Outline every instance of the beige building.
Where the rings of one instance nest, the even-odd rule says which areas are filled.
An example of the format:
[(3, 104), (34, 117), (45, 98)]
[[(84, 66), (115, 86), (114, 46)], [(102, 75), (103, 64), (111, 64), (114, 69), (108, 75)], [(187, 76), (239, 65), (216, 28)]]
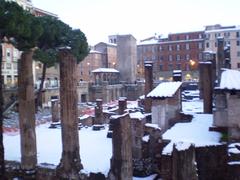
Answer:
[(230, 57), (231, 69), (240, 69), (240, 27), (233, 26), (229, 26), (225, 27), (220, 25), (213, 25), (211, 26), (206, 26), (205, 33), (205, 51), (211, 51), (215, 53), (217, 52), (217, 39), (220, 37), (224, 38), (224, 45), (226, 46), (230, 46)]
[(8, 87), (15, 87), (17, 86), (18, 72), (17, 68), (18, 60), (20, 57), (20, 52), (12, 45), (7, 43), (3, 43), (2, 46), (2, 77), (4, 81), (3, 81), (5, 86)]

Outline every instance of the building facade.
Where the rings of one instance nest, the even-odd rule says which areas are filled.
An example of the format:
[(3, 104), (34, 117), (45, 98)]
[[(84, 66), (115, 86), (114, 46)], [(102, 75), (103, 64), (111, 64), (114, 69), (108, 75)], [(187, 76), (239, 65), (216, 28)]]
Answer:
[(133, 83), (136, 81), (137, 67), (137, 48), (136, 39), (131, 35), (117, 35), (117, 68), (116, 68), (120, 73), (120, 81), (124, 81), (128, 83)]
[[(212, 26), (206, 26), (205, 33), (205, 51), (209, 51), (215, 53), (217, 52), (217, 42), (218, 38), (223, 38), (224, 40), (224, 45), (225, 47), (229, 46), (230, 48), (230, 57), (231, 69), (240, 69), (240, 27), (232, 26), (210, 25)], [(215, 60), (218, 61), (218, 59)]]
[(20, 57), (20, 52), (12, 45), (7, 43), (3, 43), (2, 46), (2, 77), (5, 87), (8, 88), (16, 87), (17, 86), (18, 74), (18, 61)]
[(144, 62), (149, 60), (153, 62), (153, 72), (154, 80), (171, 80), (173, 70), (182, 70), (183, 74), (183, 80), (197, 80), (198, 78), (197, 67), (198, 69), (198, 62), (203, 59), (204, 43), (204, 31), (197, 31), (195, 32), (191, 32), (170, 34), (166, 37), (156, 36), (149, 38), (140, 42), (137, 47), (138, 53), (138, 74), (140, 78), (143, 77), (143, 72)]

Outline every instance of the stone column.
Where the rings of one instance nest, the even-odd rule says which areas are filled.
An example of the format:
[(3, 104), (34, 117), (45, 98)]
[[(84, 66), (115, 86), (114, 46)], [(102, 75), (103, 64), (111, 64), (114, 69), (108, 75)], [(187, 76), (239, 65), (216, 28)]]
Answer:
[(52, 122), (59, 122), (60, 118), (59, 105), (59, 100), (57, 99), (53, 99), (52, 101), (51, 99), (51, 103), (52, 117)]
[(112, 139), (113, 149), (113, 153), (111, 161), (111, 168), (109, 176), (110, 179), (119, 180), (132, 180), (132, 175), (133, 171), (132, 164), (132, 139), (131, 126), (131, 122), (130, 118), (128, 114), (125, 114), (121, 116), (117, 116), (116, 118), (112, 119), (113, 125), (112, 123), (113, 131)]
[(124, 110), (127, 109), (127, 98), (125, 97), (120, 97), (118, 101), (119, 110), (118, 111), (119, 115), (124, 114)]
[(102, 102), (103, 104), (102, 99), (96, 99), (95, 115), (95, 119), (94, 124), (103, 124), (103, 111), (102, 104)]
[(36, 144), (35, 121), (35, 99), (34, 92), (32, 62), (33, 51), (29, 50), (22, 53), (18, 68), (19, 68), (18, 85), (18, 90), (19, 112), (19, 120), (20, 130), (21, 152), (21, 168), (25, 171), (35, 171), (36, 166), (37, 162), (37, 149)]
[(153, 71), (153, 65), (152, 61), (146, 61), (145, 64), (145, 99), (144, 103), (145, 113), (151, 113), (151, 110), (152, 102), (151, 98), (147, 98), (147, 94), (153, 89), (153, 74), (152, 69)]
[(217, 50), (217, 70), (218, 86), (220, 83), (221, 76), (222, 70), (220, 69), (224, 68), (224, 59), (225, 61), (224, 52), (224, 40), (221, 36), (221, 38), (218, 38), (217, 41), (217, 47), (218, 45)]
[(210, 62), (202, 62), (199, 64), (200, 68), (200, 77), (202, 85), (203, 96), (204, 106), (204, 113), (212, 113), (212, 95), (213, 91), (212, 86), (212, 63)]
[(78, 175), (79, 171), (83, 168), (81, 162), (80, 158), (79, 143), (78, 124), (77, 115), (77, 90), (76, 69), (77, 65), (76, 63), (76, 59), (71, 53), (68, 49), (61, 49), (60, 52), (60, 96), (61, 116), (61, 120), (62, 142), (62, 154), (60, 163), (57, 168), (57, 172), (59, 177), (64, 179), (79, 179)]

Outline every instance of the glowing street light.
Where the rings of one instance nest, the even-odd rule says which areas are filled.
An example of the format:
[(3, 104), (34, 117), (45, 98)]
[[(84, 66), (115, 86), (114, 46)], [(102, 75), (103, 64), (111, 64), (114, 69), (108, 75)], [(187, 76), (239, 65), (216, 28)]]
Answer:
[(191, 66), (191, 67), (195, 66), (196, 62), (197, 61), (191, 60), (189, 62)]

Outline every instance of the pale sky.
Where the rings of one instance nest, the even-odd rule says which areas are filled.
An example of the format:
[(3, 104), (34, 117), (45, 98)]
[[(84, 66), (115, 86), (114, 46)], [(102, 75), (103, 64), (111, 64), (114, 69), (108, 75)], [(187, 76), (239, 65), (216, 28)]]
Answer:
[(240, 0), (60, 0), (32, 0), (34, 6), (53, 13), (57, 14), (61, 20), (68, 24), (72, 27), (81, 29), (85, 34), (90, 45), (94, 45), (97, 43), (102, 41), (107, 42), (108, 35), (121, 34), (131, 34), (138, 40), (144, 39), (148, 37), (152, 36), (156, 33), (165, 35), (171, 33), (185, 32), (199, 30), (203, 30), (205, 25), (219, 24), (227, 26), (228, 25), (240, 25)]

